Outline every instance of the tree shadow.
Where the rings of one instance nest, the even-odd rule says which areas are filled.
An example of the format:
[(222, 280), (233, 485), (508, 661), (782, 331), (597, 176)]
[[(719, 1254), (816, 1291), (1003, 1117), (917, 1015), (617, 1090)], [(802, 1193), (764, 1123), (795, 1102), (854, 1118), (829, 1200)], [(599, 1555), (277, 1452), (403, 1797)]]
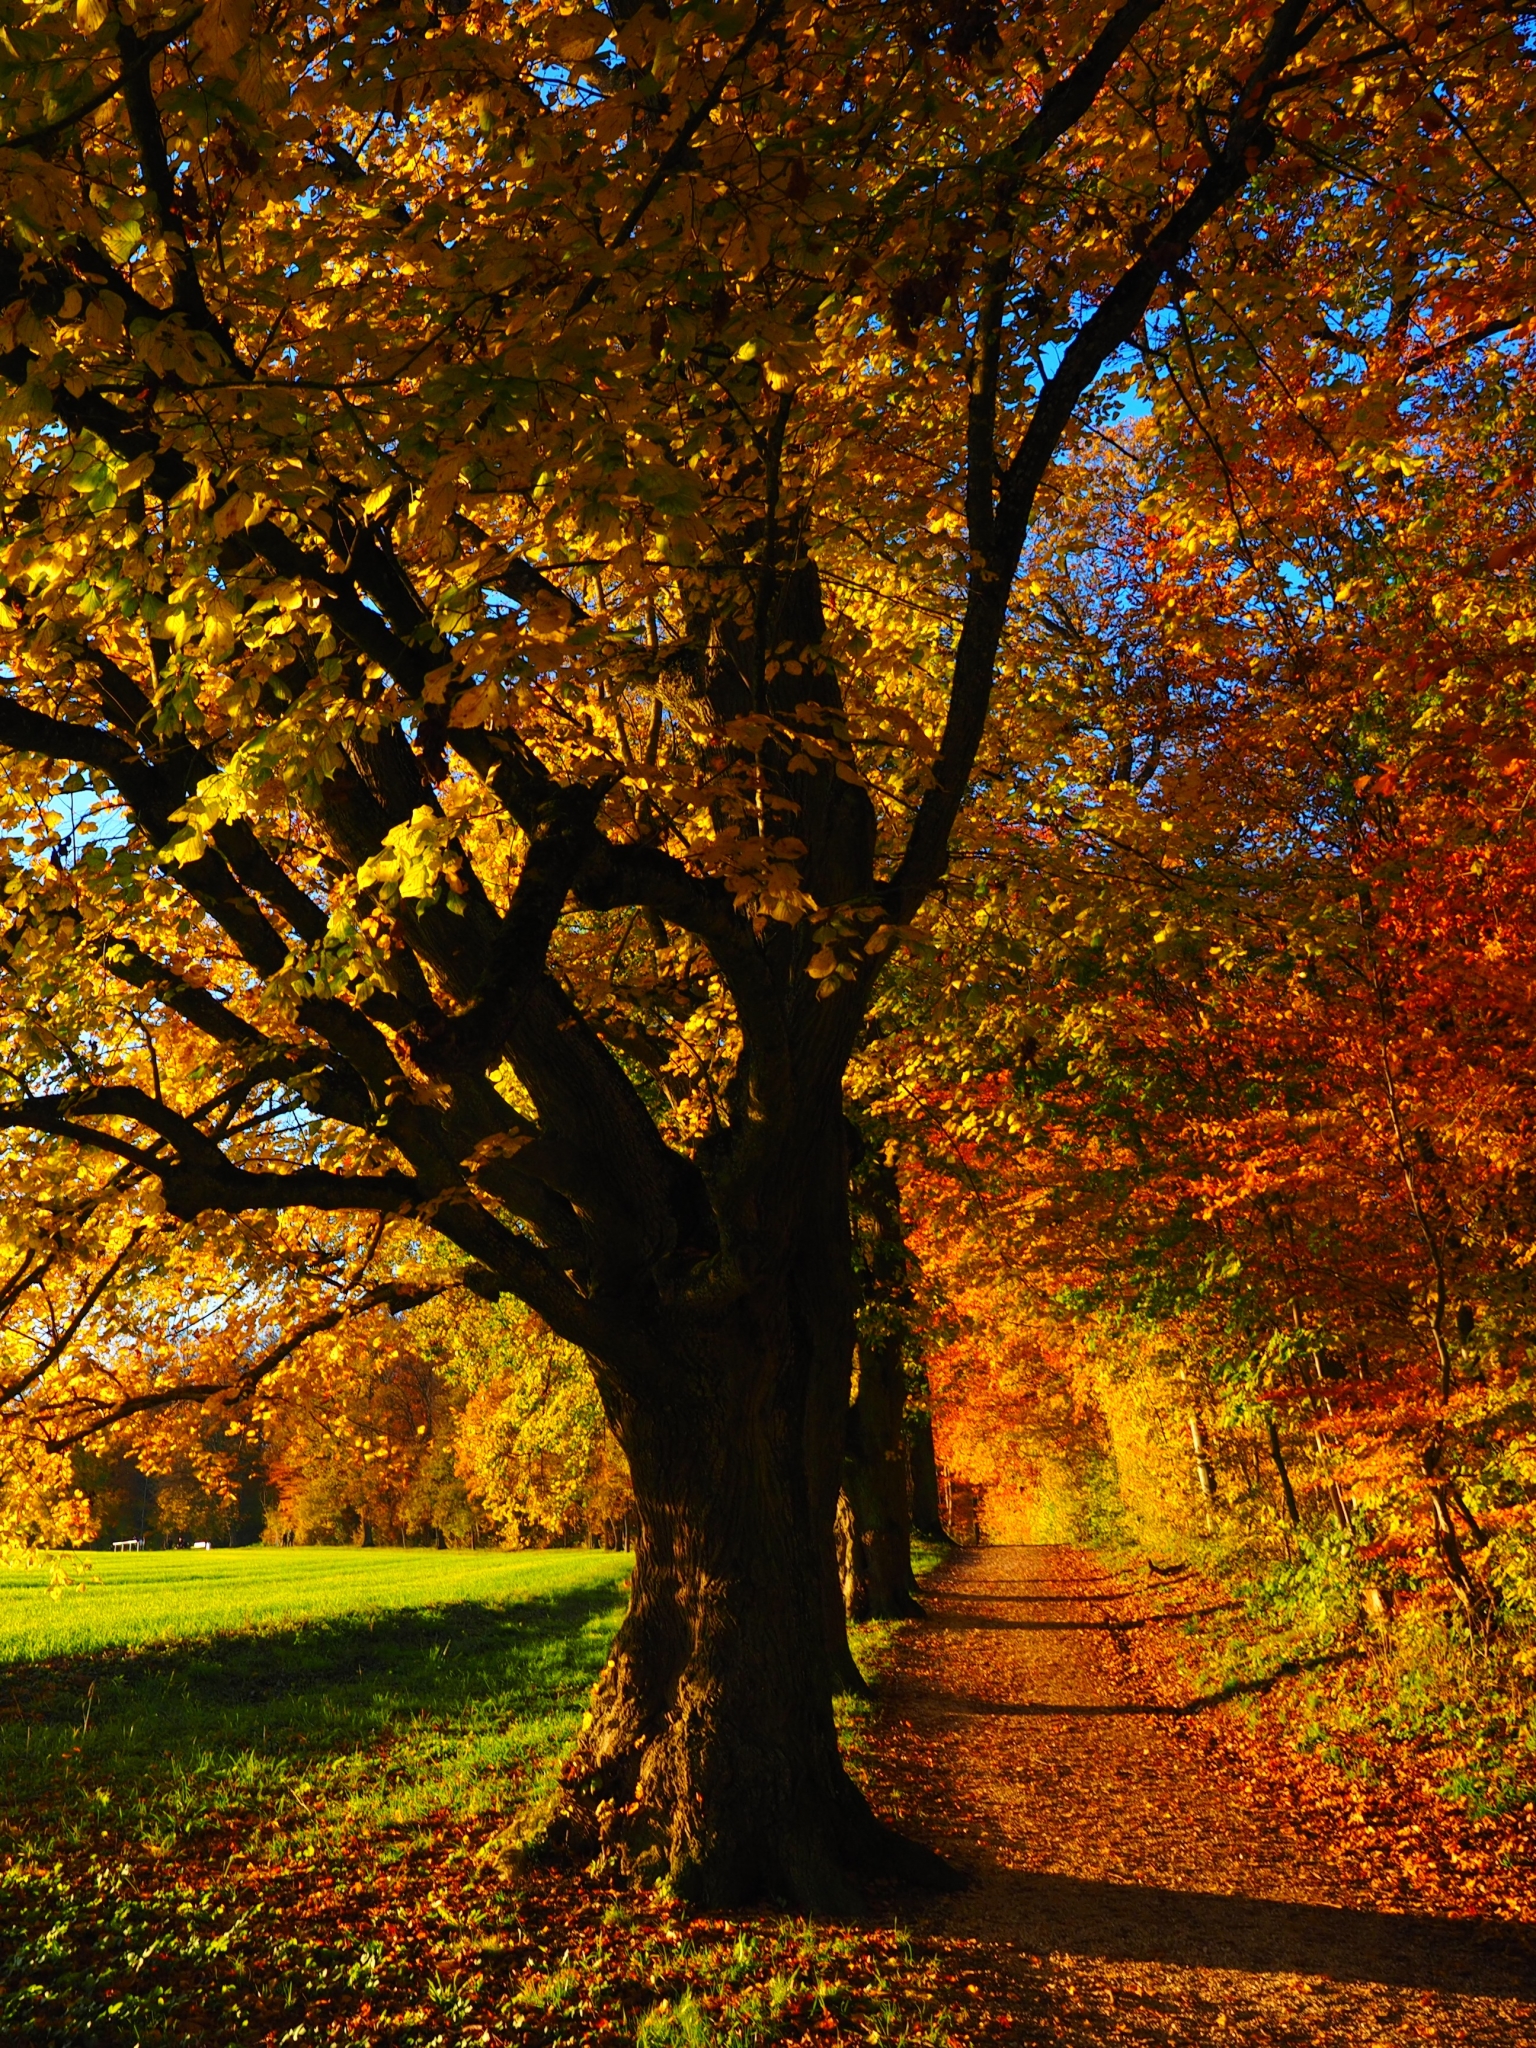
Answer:
[(924, 1689), (907, 1696), (906, 1706), (930, 1706), (941, 1712), (968, 1716), (1031, 1717), (1127, 1717), (1178, 1718), (1209, 1710), (1237, 1698), (1264, 1694), (1284, 1678), (1362, 1660), (1366, 1652), (1346, 1649), (1301, 1660), (1288, 1660), (1273, 1672), (1253, 1679), (1234, 1682), (1215, 1691), (1184, 1702), (1130, 1701), (1089, 1702), (1003, 1701)]
[(385, 1688), (409, 1710), (442, 1692), (445, 1671), (462, 1676), (470, 1666), (511, 1678), (544, 1667), (593, 1622), (619, 1605), (623, 1594), (610, 1584), (599, 1583), (499, 1600), (448, 1600), (423, 1607), (277, 1621), (168, 1641), (112, 1646), (86, 1652), (10, 1664), (4, 1671), (5, 1718), (45, 1723), (78, 1721), (87, 1692), (101, 1705), (171, 1695), (212, 1719), (241, 1718), (252, 1707), (291, 1701), (306, 1705), (321, 1691)]
[[(942, 1599), (1001, 1605), (1022, 1604), (1082, 1604), (1088, 1600), (1129, 1599), (1138, 1589), (1121, 1588), (1075, 1594), (1011, 1594), (962, 1591), (942, 1585), (935, 1590)], [(1154, 1589), (1140, 1589), (1144, 1592)]]
[[(980, 1874), (971, 1894), (979, 1934), (1004, 1935), (1029, 1949), (1109, 1960), (1269, 1974), (1293, 1974), (1484, 1997), (1536, 1998), (1536, 1928), (1525, 1922), (1461, 1919), (1160, 1888), (993, 1867)], [(953, 1912), (955, 1932), (969, 1916), (963, 1902)]]
[(1236, 1610), (1236, 1602), (1223, 1602), (1199, 1608), (1171, 1610), (1147, 1616), (1070, 1621), (1051, 1618), (1017, 1618), (1004, 1616), (984, 1618), (956, 1615), (933, 1614), (929, 1618), (932, 1627), (954, 1631), (1104, 1632), (1118, 1633), (1147, 1627), (1159, 1623), (1191, 1620)]

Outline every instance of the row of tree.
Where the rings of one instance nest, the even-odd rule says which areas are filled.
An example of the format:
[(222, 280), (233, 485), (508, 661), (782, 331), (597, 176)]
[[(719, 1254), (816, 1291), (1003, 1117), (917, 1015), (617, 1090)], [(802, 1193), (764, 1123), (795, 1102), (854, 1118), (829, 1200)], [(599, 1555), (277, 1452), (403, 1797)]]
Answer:
[[(1536, 793), (1531, 344), (1520, 324), (1488, 319), (1464, 347), (1432, 362), (1388, 322), (1324, 409), (1314, 387), (1276, 377), (1244, 434), (1201, 402), (1182, 441), (1155, 412), (1126, 424), (1086, 475), (1033, 579), (1019, 628), (1047, 756), (999, 762), (999, 800), (941, 922), (941, 944), (867, 1056), (867, 1087), (910, 1134), (909, 1196), (938, 1303), (938, 1379), (958, 1461), (996, 1459), (996, 1403), (1057, 1402), (1025, 1428), (1041, 1473), (1118, 1448), (1119, 1478), (1148, 1505), (1177, 1473), (1191, 1528), (1206, 1523), (1216, 1492), (1268, 1499), (1275, 1535), (1319, 1518), (1356, 1538), (1386, 1592), (1439, 1588), (1481, 1633), (1530, 1608), (1536, 1553), (1528, 1470), (1536, 1217), (1536, 874), (1527, 812)], [(1028, 1521), (1028, 1503), (991, 1468), (995, 1515)]]
[(71, 1540), (101, 1543), (131, 1537), (172, 1549), (193, 1542), (537, 1547), (583, 1545), (624, 1548), (633, 1540), (634, 1504), (623, 1457), (606, 1424), (585, 1361), (526, 1311), (452, 1295), (398, 1319), (377, 1312), (307, 1345), (271, 1374), (235, 1430), (203, 1404), (171, 1404), (157, 1423), (90, 1435), (76, 1448), (58, 1485), (75, 1518)]

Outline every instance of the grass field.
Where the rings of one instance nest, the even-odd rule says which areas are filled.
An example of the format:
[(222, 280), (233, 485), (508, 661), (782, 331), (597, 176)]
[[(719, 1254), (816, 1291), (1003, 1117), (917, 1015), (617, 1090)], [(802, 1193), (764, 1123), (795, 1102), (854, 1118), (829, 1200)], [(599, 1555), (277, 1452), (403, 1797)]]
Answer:
[(629, 1559), (596, 1552), (256, 1551), (107, 1555), (84, 1588), (51, 1599), (44, 1584), (5, 1580), (4, 1644), (22, 1658), (9, 1683), (24, 1712), (0, 1724), (1, 1815), (21, 1801), (56, 1843), (77, 1844), (104, 1830), (164, 1853), (179, 1837), (237, 1817), (291, 1843), (314, 1831), (397, 1825), (448, 1801), (467, 1814), (501, 1803), (565, 1743), (617, 1622)]
[[(531, 1553), (265, 1549), (93, 1556), (81, 1589), (50, 1597), (45, 1574), (13, 1572), (0, 1581), (0, 1648), (11, 1656), (0, 1736), (0, 1833), (11, 1856), (0, 1874), (0, 1923), (31, 1929), (0, 2013), (0, 2039), (124, 2043), (187, 2038), (218, 1949), (243, 1914), (208, 1888), (211, 1872), (239, 1857), (267, 1872), (364, 1865), (375, 1874), (408, 1855), (438, 1815), (485, 1832), (542, 1791), (571, 1735), (622, 1608), (628, 1558), (583, 1551)], [(282, 1997), (309, 1996), (312, 1974), (295, 1953)]]
[(325, 1619), (534, 1597), (595, 1585), (611, 1585), (628, 1570), (627, 1561), (590, 1551), (509, 1552), (413, 1549), (297, 1548), (257, 1547), (236, 1550), (72, 1554), (60, 1560), (71, 1581), (63, 1591), (52, 1591), (46, 1568), (0, 1570), (0, 1657), (33, 1659)]
[[(954, 2038), (928, 1964), (893, 1929), (821, 1930), (771, 1916), (701, 1923), (658, 1894), (638, 1894), (605, 1875), (512, 1871), (496, 1838), (553, 1783), (622, 1610), (629, 1559), (591, 1552), (257, 1551), (92, 1555), (82, 1588), (51, 1598), (45, 1573), (0, 1574), (0, 1842), (0, 2041), (70, 2048), (178, 2048), (187, 2041), (449, 2048), (532, 2042), (542, 2048), (747, 2048), (777, 2042), (936, 2044)], [(877, 1655), (887, 1630), (873, 1629), (861, 1651)]]

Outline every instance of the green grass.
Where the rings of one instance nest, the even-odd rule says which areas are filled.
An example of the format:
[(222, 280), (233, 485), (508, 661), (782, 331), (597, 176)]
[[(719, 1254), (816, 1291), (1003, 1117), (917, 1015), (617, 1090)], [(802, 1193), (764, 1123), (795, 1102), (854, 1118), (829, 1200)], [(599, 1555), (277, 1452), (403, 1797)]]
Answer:
[(64, 1846), (105, 1835), (165, 1847), (209, 1827), (239, 1824), (291, 1842), (313, 1831), (398, 1826), (447, 1803), (468, 1814), (520, 1797), (569, 1738), (618, 1619), (629, 1559), (606, 1554), (272, 1551), (113, 1556), (88, 1590), (50, 1601), (46, 1591), (8, 1585), (11, 1640), (27, 1647), (11, 1683), (21, 1714), (0, 1724), (0, 1823), (25, 1806), (31, 1829)]
[(953, 1559), (956, 1553), (956, 1546), (947, 1542), (938, 1542), (914, 1535), (911, 1540), (910, 1551), (913, 1572), (919, 1584)]
[[(260, 1949), (243, 1967), (262, 2000), (272, 1995), (261, 1958), (270, 1946), (229, 1873), (237, 1859), (247, 1880), (294, 1870), (386, 1872), (442, 1826), (483, 1835), (548, 1789), (621, 1615), (629, 1558), (593, 1552), (264, 1551), (101, 1556), (82, 1589), (51, 1598), (43, 1575), (13, 1574), (0, 1583), (0, 1643), (11, 1655), (0, 1713), (0, 1919), (17, 1931), (13, 1971), (0, 1997), (0, 2039), (107, 2042), (173, 2041), (206, 2025), (206, 1992), (225, 1975), (227, 1949)], [(289, 1984), (366, 1994), (374, 1951), (362, 1938), (335, 1964), (288, 1939)]]
[(596, 1551), (529, 1552), (262, 1547), (206, 1552), (76, 1553), (57, 1559), (71, 1582), (61, 1590), (50, 1587), (48, 1571), (39, 1567), (0, 1569), (0, 1658), (28, 1660), (322, 1619), (534, 1597), (614, 1581), (628, 1570), (627, 1561)]

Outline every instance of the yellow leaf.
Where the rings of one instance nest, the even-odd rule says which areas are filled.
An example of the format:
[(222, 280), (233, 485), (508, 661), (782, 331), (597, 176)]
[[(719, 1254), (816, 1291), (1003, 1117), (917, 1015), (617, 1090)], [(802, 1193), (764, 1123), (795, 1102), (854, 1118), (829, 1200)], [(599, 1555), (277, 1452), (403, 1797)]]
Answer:
[(237, 492), (220, 507), (214, 517), (213, 524), (215, 535), (221, 539), (247, 524), (252, 507), (252, 499), (243, 492)]
[(593, 11), (584, 11), (578, 14), (560, 17), (552, 24), (548, 33), (547, 48), (560, 62), (576, 62), (592, 56), (608, 32), (609, 25)]
[(199, 17), (196, 33), (199, 55), (215, 70), (222, 68), (225, 60), (243, 50), (250, 38), (250, 0), (212, 0)]

